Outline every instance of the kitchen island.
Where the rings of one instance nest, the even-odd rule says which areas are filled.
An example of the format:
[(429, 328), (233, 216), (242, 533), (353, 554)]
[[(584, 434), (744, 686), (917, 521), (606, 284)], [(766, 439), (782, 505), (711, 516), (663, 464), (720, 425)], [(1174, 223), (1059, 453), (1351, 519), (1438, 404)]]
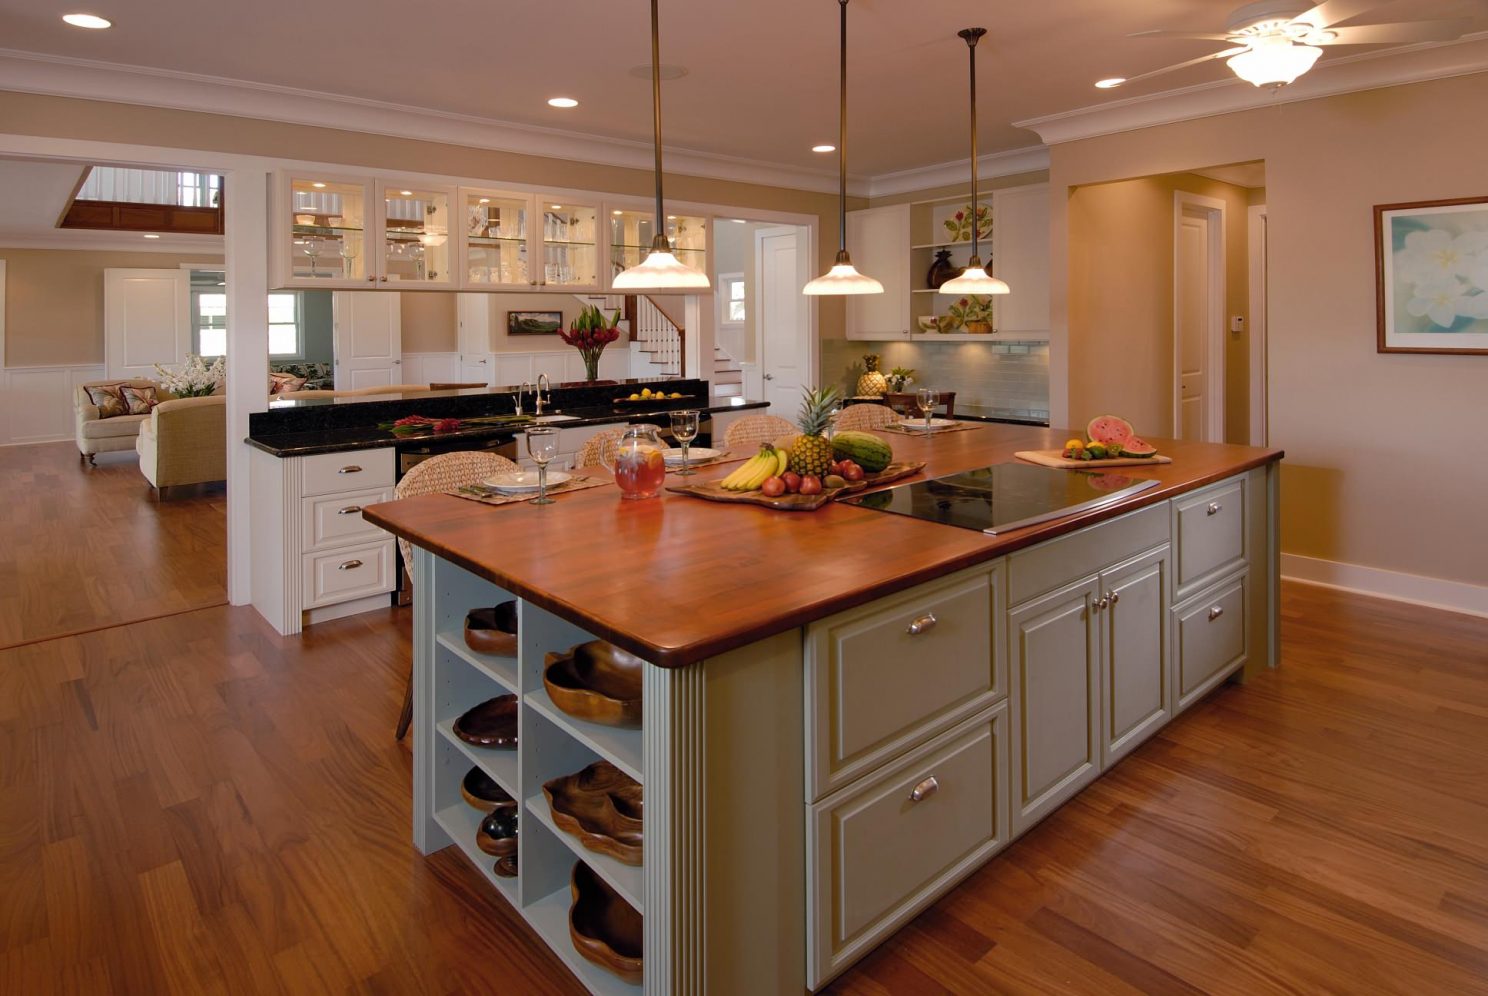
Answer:
[[(1222, 680), (1276, 662), (1277, 450), (1159, 441), (1173, 462), (1132, 471), (1159, 483), (1116, 504), (997, 536), (836, 503), (808, 514), (708, 503), (677, 495), (626, 503), (608, 486), (570, 494), (550, 506), (485, 506), (440, 494), (366, 509), (367, 519), (415, 544), (415, 611), (415, 843), (425, 853), (456, 844), (593, 991), (639, 991), (576, 956), (568, 937), (569, 869), (582, 859), (644, 917), (646, 993), (793, 992), (820, 987)], [(540, 785), (605, 758), (645, 786), (644, 867), (636, 869), (590, 851), (552, 822)], [(638, 731), (599, 726), (556, 709), (542, 685), (543, 655), (597, 636), (644, 658), (644, 722)], [(1065, 435), (1050, 430), (994, 425), (927, 438), (888, 435), (899, 459), (925, 460), (931, 477), (1013, 460), (1015, 451), (1058, 447)], [(480, 816), (460, 801), (459, 781), (475, 762), (522, 804), (520, 876), (499, 879), (472, 840)], [(520, 696), (520, 749), (506, 755), (462, 744), (447, 728), (468, 707), (505, 691)], [(459, 630), (466, 610), (516, 597), (521, 628), (515, 657), (495, 659), (466, 649)]]

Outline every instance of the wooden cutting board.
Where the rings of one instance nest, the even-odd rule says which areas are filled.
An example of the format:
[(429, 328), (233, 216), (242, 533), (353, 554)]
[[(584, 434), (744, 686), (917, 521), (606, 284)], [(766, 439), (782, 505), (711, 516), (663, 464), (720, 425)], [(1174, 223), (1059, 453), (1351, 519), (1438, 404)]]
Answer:
[(1136, 466), (1172, 463), (1171, 458), (1159, 454), (1148, 458), (1119, 458), (1097, 459), (1087, 461), (1064, 458), (1061, 450), (1044, 450), (1040, 451), (1020, 451), (1014, 454), (1019, 459), (1044, 466), (1062, 469), (1094, 469), (1123, 466)]

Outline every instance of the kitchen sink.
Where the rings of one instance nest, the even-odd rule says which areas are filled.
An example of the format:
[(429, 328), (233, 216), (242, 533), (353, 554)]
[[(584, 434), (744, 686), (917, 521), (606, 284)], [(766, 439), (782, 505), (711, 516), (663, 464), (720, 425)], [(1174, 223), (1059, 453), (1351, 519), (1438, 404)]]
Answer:
[(546, 415), (535, 416), (534, 421), (541, 423), (564, 422), (569, 421), (580, 420), (579, 416), (564, 414), (548, 414)]

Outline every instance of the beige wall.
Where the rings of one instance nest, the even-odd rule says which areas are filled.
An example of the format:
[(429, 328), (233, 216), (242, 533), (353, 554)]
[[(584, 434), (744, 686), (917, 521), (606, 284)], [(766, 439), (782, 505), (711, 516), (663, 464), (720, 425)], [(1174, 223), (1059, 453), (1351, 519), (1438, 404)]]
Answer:
[(1066, 228), (1070, 187), (1231, 163), (1265, 160), (1269, 225), (1269, 411), (1271, 444), (1286, 449), (1283, 477), (1282, 544), (1286, 552), (1418, 575), (1488, 586), (1481, 511), (1488, 488), (1488, 461), (1478, 459), (1488, 406), (1488, 357), (1377, 354), (1372, 204), (1483, 196), (1488, 133), (1462, 111), (1488, 103), (1487, 73), (1252, 110), (1059, 145), (1052, 149), (1052, 286), (1054, 337), (1051, 363), (1054, 415), (1118, 407), (1128, 395), (1117, 379), (1098, 377), (1101, 329), (1072, 323), (1065, 302), (1072, 272)]
[(405, 293), (400, 296), (400, 312), (402, 349), (404, 353), (442, 352), (457, 352), (457, 297), (452, 294), (431, 292), (427, 293)]
[[(1068, 311), (1071, 334), (1083, 343), (1081, 362), (1070, 370), (1070, 425), (1084, 425), (1092, 416), (1112, 411), (1130, 419), (1142, 435), (1173, 436), (1174, 348), (1174, 236), (1175, 192), (1181, 191), (1219, 200), (1225, 205), (1225, 316), (1248, 316), (1247, 189), (1188, 173), (1082, 186), (1068, 193), (1069, 283)], [(1225, 440), (1244, 443), (1248, 436), (1248, 333), (1225, 333)]]
[[(490, 347), (492, 352), (527, 352), (569, 349), (557, 335), (527, 335), (509, 336), (506, 331), (508, 311), (561, 311), (565, 326), (577, 318), (585, 303), (573, 295), (551, 294), (487, 294), (490, 324)], [(426, 292), (422, 293), (404, 293), (401, 300), (402, 346), (404, 352), (458, 352), (458, 297), (453, 294)], [(629, 343), (621, 340), (608, 348), (625, 349)]]
[(103, 316), (103, 271), (107, 268), (175, 268), (185, 261), (222, 265), (222, 256), (132, 252), (18, 249), (0, 248), (0, 259), (7, 261), (4, 364), (10, 367), (102, 364), (104, 357)]

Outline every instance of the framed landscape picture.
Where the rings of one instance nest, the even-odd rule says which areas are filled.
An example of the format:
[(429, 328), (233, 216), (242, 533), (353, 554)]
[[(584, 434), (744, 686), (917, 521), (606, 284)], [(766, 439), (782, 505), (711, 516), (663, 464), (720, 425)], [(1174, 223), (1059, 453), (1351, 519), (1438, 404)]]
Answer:
[(1385, 205), (1374, 207), (1377, 275), (1378, 352), (1477, 354), (1488, 355), (1488, 197)]
[(508, 311), (507, 316), (507, 330), (510, 335), (556, 334), (563, 325), (563, 316), (561, 311)]

